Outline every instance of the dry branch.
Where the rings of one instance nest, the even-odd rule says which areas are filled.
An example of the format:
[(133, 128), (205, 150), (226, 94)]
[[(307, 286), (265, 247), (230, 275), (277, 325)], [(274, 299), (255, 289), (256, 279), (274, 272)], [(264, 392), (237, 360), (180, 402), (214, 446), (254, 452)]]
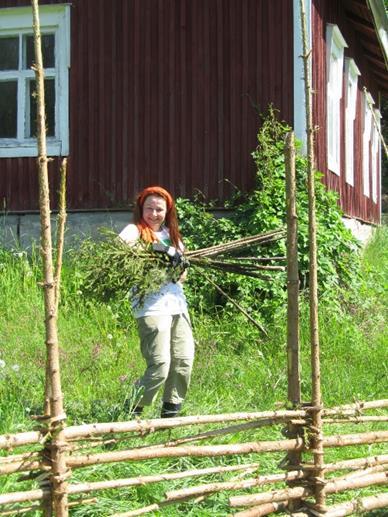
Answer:
[(111, 517), (134, 517), (148, 513), (160, 510), (162, 505), (157, 503), (153, 504), (145, 507), (130, 511), (122, 513), (116, 513), (110, 516)]
[(323, 418), (323, 424), (341, 424), (354, 423), (377, 422), (388, 422), (388, 416), (380, 415), (374, 415), (372, 416), (349, 416), (345, 418)]
[(324, 409), (323, 413), (324, 415), (341, 414), (341, 411), (354, 410), (358, 412), (368, 409), (375, 409), (384, 408), (388, 407), (388, 399), (379, 399), (381, 400), (363, 401), (357, 401), (353, 403), (344, 405), (336, 406), (330, 409)]
[(67, 165), (67, 160), (65, 157), (62, 161), (60, 171), (59, 207), (57, 224), (56, 247), (56, 253), (55, 276), (54, 274), (55, 282), (55, 290), (56, 310), (58, 313), (58, 309), (60, 297), (60, 286), (64, 244), (64, 235), (67, 216), (66, 211), (66, 187)]
[(298, 449), (304, 447), (302, 441), (296, 440), (285, 440), (261, 442), (251, 442), (240, 444), (216, 445), (195, 446), (173, 447), (164, 447), (157, 449), (150, 449), (146, 448), (124, 451), (116, 451), (91, 455), (76, 456), (67, 458), (69, 466), (76, 468), (103, 463), (107, 463), (125, 461), (135, 461), (168, 457), (214, 457), (227, 455), (242, 454), (247, 454), (263, 452), (285, 451), (294, 449)]
[(41, 442), (45, 437), (44, 433), (37, 431), (30, 431), (21, 433), (0, 435), (0, 450), (3, 449), (13, 450), (15, 448), (20, 446), (37, 444)]
[(248, 247), (250, 245), (266, 243), (283, 237), (285, 232), (282, 228), (264, 233), (239, 239), (226, 243), (221, 243), (221, 244), (197, 250), (187, 251), (186, 254), (189, 259), (196, 257), (205, 257), (216, 256), (226, 252), (235, 251), (239, 249)]
[[(167, 447), (156, 449), (140, 449), (125, 451), (116, 451), (91, 455), (69, 457), (68, 462), (69, 466), (76, 468), (99, 463), (105, 463), (125, 461), (135, 461), (165, 457), (203, 457), (268, 452), (298, 450), (303, 450), (304, 446), (300, 439), (254, 442), (250, 442), (241, 444), (198, 446), (172, 447)], [(324, 438), (323, 443), (323, 447), (347, 446), (368, 443), (376, 443), (388, 441), (388, 431), (378, 431), (375, 432), (345, 435), (337, 435)]]
[[(334, 463), (329, 463), (325, 464), (325, 472), (332, 472), (340, 470), (351, 469), (367, 468), (388, 463), (388, 455), (378, 455), (369, 457), (344, 460)], [(300, 466), (305, 470), (310, 469), (315, 467), (310, 464), (304, 464)]]
[[(35, 504), (37, 505), (32, 505), (18, 508), (14, 508), (11, 510), (0, 511), (0, 516), (11, 516), (18, 515), (31, 512), (32, 511), (37, 511), (41, 509), (41, 504)], [(68, 503), (68, 508), (74, 507), (79, 505), (90, 504), (96, 503), (98, 501), (94, 498), (90, 498), (86, 499), (82, 498), (78, 500), (74, 500)]]
[[(305, 487), (294, 488), (279, 490), (246, 496), (235, 496), (230, 498), (230, 506), (234, 507), (255, 505), (288, 500), (298, 498), (304, 498), (313, 495), (313, 489)], [(373, 485), (384, 484), (388, 484), (388, 473), (384, 472), (365, 476), (351, 480), (329, 480), (324, 486), (325, 495), (344, 491), (357, 489)]]
[(24, 507), (16, 508), (11, 509), (13, 510), (0, 511), (0, 515), (1, 517), (10, 516), (20, 515), (34, 511), (39, 511), (41, 508), (41, 504), (36, 504), (38, 505), (32, 505)]
[(278, 511), (284, 512), (287, 510), (288, 504), (287, 502), (272, 502), (274, 503), (269, 503), (251, 508), (250, 509), (235, 513), (233, 517), (259, 517), (267, 515), (274, 512), (280, 512)]
[(9, 464), (15, 462), (26, 461), (30, 461), (34, 460), (39, 459), (41, 453), (37, 452), (27, 452), (27, 453), (11, 455), (2, 457), (0, 457), (0, 465), (5, 464)]
[(384, 472), (388, 470), (388, 464), (380, 464), (382, 465), (377, 465), (375, 466), (353, 471), (345, 474), (337, 478), (338, 479), (346, 479), (348, 480), (357, 478), (363, 476), (373, 474), (373, 473)]
[(231, 507), (251, 506), (276, 502), (284, 501), (297, 498), (307, 497), (312, 495), (312, 490), (304, 487), (296, 487), (294, 488), (290, 488), (257, 494), (246, 495), (242, 496), (234, 496), (229, 499), (229, 503)]
[(221, 288), (207, 275), (203, 273), (204, 278), (212, 285), (216, 288), (218, 292), (222, 295), (238, 309), (242, 314), (262, 332), (266, 335), (268, 334), (264, 327), (263, 327), (261, 323), (256, 320), (235, 300), (231, 297)]
[(226, 428), (216, 429), (208, 431), (194, 435), (187, 436), (166, 442), (162, 444), (150, 445), (149, 448), (157, 448), (162, 446), (167, 447), (177, 446), (186, 443), (192, 442), (223, 435), (228, 434), (233, 434), (243, 432), (248, 430), (255, 429), (265, 426), (275, 425), (279, 424), (279, 419), (270, 418), (269, 419), (259, 420), (227, 427)]
[[(306, 448), (301, 439), (254, 442), (249, 442), (240, 444), (220, 445), (194, 446), (177, 447), (143, 448), (94, 454), (74, 456), (69, 456), (67, 463), (69, 467), (79, 468), (90, 465), (126, 461), (137, 461), (167, 457), (206, 457), (239, 454), (247, 454), (264, 452), (310, 450)], [(323, 438), (323, 447), (349, 446), (370, 443), (379, 443), (388, 441), (388, 431), (378, 431), (365, 433), (332, 436)], [(42, 467), (39, 462), (32, 461), (28, 466), (22, 462), (16, 462), (0, 467), (0, 474), (7, 474), (18, 472), (36, 470)]]
[(353, 514), (354, 513), (368, 512), (369, 511), (381, 508), (388, 507), (388, 493), (383, 493), (377, 495), (369, 496), (333, 506), (327, 508), (327, 513), (325, 513), (325, 517), (340, 517)]
[[(269, 418), (279, 420), (279, 422), (296, 417), (302, 417), (306, 415), (306, 410), (280, 410), (278, 411), (250, 412), (210, 415), (201, 415), (164, 419), (134, 420), (126, 422), (117, 422), (88, 424), (79, 426), (72, 426), (65, 429), (65, 434), (67, 439), (80, 439), (94, 436), (128, 432), (145, 433), (193, 425), (213, 424), (244, 420), (251, 421), (265, 420)], [(1, 445), (1, 436), (0, 438), (0, 447)]]
[[(142, 485), (153, 483), (168, 481), (190, 477), (195, 477), (241, 471), (248, 473), (254, 472), (259, 466), (258, 462), (250, 464), (218, 467), (213, 467), (202, 469), (195, 469), (181, 472), (167, 473), (123, 479), (101, 481), (68, 485), (68, 494), (71, 495), (96, 491)], [(36, 489), (36, 490), (16, 492), (0, 495), (0, 505), (30, 501), (36, 501), (41, 500), (50, 493), (46, 490)]]
[[(193, 498), (189, 496), (190, 497), (175, 499), (165, 499), (156, 503), (152, 505), (122, 513), (112, 515), (111, 517), (128, 517), (140, 515), (154, 511), (161, 510), (161, 508), (170, 505), (177, 503), (182, 503)], [(207, 494), (202, 496), (194, 498), (194, 503), (198, 503), (202, 501), (207, 497), (213, 494)], [(248, 472), (245, 472), (229, 481), (237, 481)]]
[[(281, 410), (279, 411), (250, 412), (212, 415), (201, 415), (164, 419), (134, 420), (126, 422), (114, 422), (89, 424), (78, 426), (73, 426), (65, 428), (65, 435), (68, 440), (79, 440), (101, 435), (105, 435), (129, 432), (134, 432), (142, 434), (146, 434), (160, 430), (172, 429), (182, 427), (194, 425), (213, 424), (237, 421), (254, 421), (265, 420), (271, 418), (280, 422), (285, 421), (291, 418), (306, 416), (306, 410)], [(0, 449), (2, 443), (0, 438)]]
[(166, 500), (175, 499), (173, 500), (185, 499), (188, 497), (203, 496), (201, 495), (211, 494), (215, 492), (235, 490), (245, 489), (272, 483), (301, 479), (305, 478), (305, 474), (301, 471), (290, 471), (286, 473), (267, 475), (262, 475), (255, 478), (232, 482), (228, 481), (224, 482), (212, 483), (178, 490), (174, 490), (166, 492)]
[[(64, 234), (67, 214), (66, 213), (66, 186), (67, 160), (65, 157), (61, 162), (60, 173), (59, 208), (57, 223), (56, 246), (56, 260), (54, 277), (55, 303), (55, 314), (58, 315), (58, 311), (60, 295), (60, 288), (62, 264), (63, 260), (64, 238)], [(44, 407), (43, 413), (45, 417), (49, 417), (51, 413), (50, 402), (52, 395), (51, 382), (48, 357), (47, 356), (46, 361), (45, 390)]]

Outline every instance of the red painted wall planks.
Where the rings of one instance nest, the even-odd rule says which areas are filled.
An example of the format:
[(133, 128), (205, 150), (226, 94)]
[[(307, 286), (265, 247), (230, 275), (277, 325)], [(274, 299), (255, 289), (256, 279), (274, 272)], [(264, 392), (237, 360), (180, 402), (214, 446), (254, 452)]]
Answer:
[[(70, 147), (68, 202), (71, 209), (119, 208), (129, 204), (138, 190), (151, 183), (162, 184), (176, 195), (191, 196), (198, 190), (211, 198), (223, 200), (233, 191), (234, 185), (247, 191), (254, 184), (254, 169), (250, 154), (255, 147), (259, 118), (255, 109), (264, 110), (270, 102), (279, 109), (284, 119), (292, 123), (292, 0), (219, 0), (74, 0), (71, 4)], [(37, 189), (34, 159), (0, 159), (0, 193), (9, 210), (31, 210), (37, 208)], [(13, 0), (0, 0), (0, 7), (29, 5), (29, 1)], [(56, 180), (58, 165), (56, 160), (50, 166), (51, 174)], [(40, 3), (61, 3), (55, 0)]]
[[(372, 197), (367, 197), (363, 194), (362, 175), (362, 149), (363, 89), (364, 85), (378, 103), (378, 93), (375, 83), (370, 74), (370, 70), (359, 41), (359, 37), (347, 18), (344, 2), (321, 0), (313, 0), (313, 6), (312, 19), (314, 44), (313, 51), (313, 88), (315, 92), (313, 104), (313, 110), (315, 114), (314, 124), (319, 128), (316, 134), (316, 146), (317, 168), (324, 173), (324, 181), (328, 188), (337, 191), (340, 195), (340, 205), (346, 215), (366, 221), (380, 223), (380, 201), (374, 203)], [(341, 175), (339, 176), (327, 170), (326, 143), (326, 47), (325, 36), (327, 23), (337, 24), (348, 45), (345, 51), (345, 57), (349, 57), (354, 59), (361, 72), (358, 83), (357, 106), (354, 137), (355, 143), (354, 188), (345, 182), (345, 163), (344, 122), (343, 118), (344, 110), (342, 97), (341, 146)]]

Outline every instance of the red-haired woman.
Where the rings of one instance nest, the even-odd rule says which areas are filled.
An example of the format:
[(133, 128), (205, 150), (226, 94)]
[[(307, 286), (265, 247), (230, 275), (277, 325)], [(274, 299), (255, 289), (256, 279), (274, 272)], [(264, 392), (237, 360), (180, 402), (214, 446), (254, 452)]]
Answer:
[[(137, 322), (142, 354), (146, 362), (146, 369), (137, 386), (141, 389), (141, 398), (134, 410), (135, 415), (140, 415), (144, 406), (151, 405), (159, 390), (164, 383), (163, 403), (161, 417), (173, 417), (178, 414), (188, 389), (194, 357), (194, 343), (185, 295), (183, 291), (182, 279), (176, 283), (170, 282), (162, 286), (157, 292), (147, 295), (142, 305), (132, 307)], [(132, 245), (139, 239), (149, 243), (166, 245), (165, 249), (172, 261), (179, 261), (183, 251), (183, 246), (179, 230), (174, 200), (166, 189), (156, 186), (146, 188), (137, 196), (134, 211), (134, 224), (127, 225), (119, 235), (124, 241)]]

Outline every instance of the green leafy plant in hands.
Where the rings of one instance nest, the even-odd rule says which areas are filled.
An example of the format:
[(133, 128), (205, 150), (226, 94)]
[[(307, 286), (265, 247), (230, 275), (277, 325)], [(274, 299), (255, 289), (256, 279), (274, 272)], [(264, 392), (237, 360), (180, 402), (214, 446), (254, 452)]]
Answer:
[(112, 231), (107, 229), (101, 229), (103, 239), (97, 241), (89, 239), (83, 242), (80, 249), (74, 256), (79, 276), (79, 291), (86, 296), (102, 301), (107, 301), (111, 299), (124, 299), (128, 298), (137, 305), (141, 306), (146, 295), (157, 292), (162, 286), (169, 282), (178, 280), (183, 271), (182, 267), (172, 267), (166, 254), (154, 253), (151, 246), (139, 240), (135, 245), (128, 245)]

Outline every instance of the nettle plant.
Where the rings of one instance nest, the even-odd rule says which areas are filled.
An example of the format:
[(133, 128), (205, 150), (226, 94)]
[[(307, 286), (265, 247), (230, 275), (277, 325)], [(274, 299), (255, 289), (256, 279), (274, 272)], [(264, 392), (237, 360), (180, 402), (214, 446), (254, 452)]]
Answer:
[[(211, 213), (212, 205), (196, 199), (193, 203), (185, 199), (177, 199), (177, 208), (186, 247), (190, 249), (200, 248), (246, 236), (280, 228), (286, 226), (285, 161), (284, 154), (286, 134), (291, 128), (278, 120), (274, 109), (269, 109), (258, 133), (258, 144), (252, 156), (256, 166), (256, 188), (248, 193), (237, 192), (225, 206), (231, 210), (230, 217), (215, 218)], [(317, 172), (315, 182), (318, 256), (318, 276), (320, 295), (334, 300), (338, 295), (338, 288), (350, 285), (357, 280), (359, 268), (359, 246), (349, 230), (344, 226), (336, 192), (327, 191), (320, 179), (322, 175)], [(252, 313), (257, 312), (268, 320), (272, 319), (278, 308), (284, 306), (286, 298), (286, 273), (271, 273), (271, 281), (243, 277), (225, 273), (207, 272), (210, 277), (226, 292)], [(309, 265), (307, 159), (297, 152), (296, 161), (299, 263), (301, 288), (307, 290), (309, 282), (308, 273)], [(234, 310), (232, 305), (228, 302), (195, 270), (189, 276), (186, 292), (192, 307), (208, 312), (218, 308)], [(263, 246), (258, 246), (246, 252), (251, 256), (270, 257), (287, 255), (285, 239)]]

